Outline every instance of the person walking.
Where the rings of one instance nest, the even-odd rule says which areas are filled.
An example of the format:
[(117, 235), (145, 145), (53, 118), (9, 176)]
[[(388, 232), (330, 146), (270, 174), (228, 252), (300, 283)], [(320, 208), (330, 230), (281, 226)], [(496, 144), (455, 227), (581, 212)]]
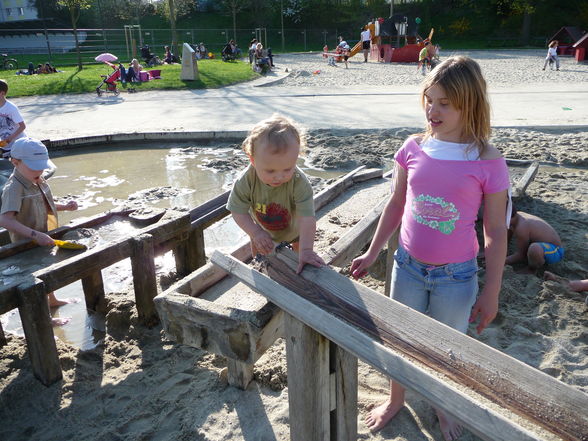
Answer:
[(364, 55), (364, 63), (368, 63), (368, 56), (370, 48), (371, 40), (371, 33), (367, 25), (366, 25), (361, 33), (362, 50)]

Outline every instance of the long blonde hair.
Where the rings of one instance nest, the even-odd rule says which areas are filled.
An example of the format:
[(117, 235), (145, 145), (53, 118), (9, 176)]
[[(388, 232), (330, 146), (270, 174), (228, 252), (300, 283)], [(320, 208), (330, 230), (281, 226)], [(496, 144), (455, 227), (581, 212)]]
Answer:
[[(488, 146), (491, 131), (490, 122), (490, 108), (486, 83), (478, 63), (469, 57), (455, 56), (445, 60), (434, 69), (425, 79), (422, 86), (421, 103), (425, 109), (425, 94), (430, 87), (437, 85), (443, 88), (451, 104), (457, 109), (461, 111), (462, 125), (461, 138), (468, 141), (473, 140), (473, 147), (477, 148), (480, 158)], [(426, 138), (432, 135), (431, 125), (427, 124), (425, 134)]]
[(246, 154), (253, 158), (256, 149), (260, 144), (264, 144), (269, 148), (271, 153), (282, 153), (292, 147), (299, 147), (299, 154), (302, 154), (306, 144), (305, 136), (302, 130), (290, 119), (282, 115), (274, 114), (270, 117), (261, 121), (255, 125), (243, 143), (242, 147)]

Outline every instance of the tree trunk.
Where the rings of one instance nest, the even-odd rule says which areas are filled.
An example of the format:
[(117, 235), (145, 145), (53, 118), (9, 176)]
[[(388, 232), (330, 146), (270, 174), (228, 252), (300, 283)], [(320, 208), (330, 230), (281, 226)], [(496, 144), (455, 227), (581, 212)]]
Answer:
[(529, 12), (525, 11), (523, 17), (523, 22), (521, 32), (521, 43), (524, 45), (529, 45), (530, 40), (531, 22), (531, 15)]
[(237, 11), (236, 8), (233, 8), (232, 12), (233, 22), (233, 38), (235, 41), (235, 42), (237, 41), (236, 30), (236, 15)]
[(71, 9), (70, 7), (70, 12), (73, 30), (78, 62), (78, 70), (82, 70), (83, 69), (81, 56), (78, 37), (77, 30), (77, 20), (75, 16), (75, 12), (72, 7)]
[(170, 17), (170, 24), (172, 37), (172, 41), (171, 45), (172, 49), (172, 53), (176, 56), (179, 56), (178, 51), (178, 46), (176, 26), (176, 18), (175, 5), (174, 0), (168, 0)]

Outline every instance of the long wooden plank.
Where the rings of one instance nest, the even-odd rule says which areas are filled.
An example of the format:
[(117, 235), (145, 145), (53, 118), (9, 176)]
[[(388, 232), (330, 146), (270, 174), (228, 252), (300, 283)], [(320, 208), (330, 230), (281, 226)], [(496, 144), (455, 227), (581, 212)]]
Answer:
[(525, 173), (519, 180), (515, 185), (512, 193), (512, 197), (520, 197), (524, 195), (528, 186), (532, 182), (536, 175), (538, 171), (539, 167), (539, 162), (535, 161), (528, 167)]
[[(285, 311), (293, 315), (337, 344), (355, 355), (381, 372), (420, 394), (443, 409), (448, 410), (480, 437), (500, 441), (514, 441), (543, 440), (542, 436), (532, 432), (494, 410), (481, 404), (475, 399), (457, 389), (392, 349), (385, 346), (381, 340), (369, 335), (283, 286), (235, 259), (215, 251), (211, 257), (212, 261), (256, 291), (264, 295)], [(374, 296), (384, 297), (380, 294), (373, 292)], [(411, 314), (407, 307), (405, 313)]]
[[(364, 286), (349, 279), (328, 268), (307, 268), (303, 273), (303, 279), (291, 277), (286, 280), (292, 289), (293, 279), (302, 286), (297, 286), (297, 292), (304, 296), (317, 296), (317, 301), (331, 309), (335, 308), (337, 316), (354, 324), (399, 352), (442, 373), (448, 377), (471, 388), (502, 407), (509, 410), (565, 439), (580, 439), (588, 434), (588, 396), (556, 379), (504, 354), (381, 295)], [(288, 250), (281, 250), (273, 257), (269, 256), (270, 268), (279, 266), (278, 277), (283, 277), (285, 266), (293, 275), (297, 265), (296, 255)]]

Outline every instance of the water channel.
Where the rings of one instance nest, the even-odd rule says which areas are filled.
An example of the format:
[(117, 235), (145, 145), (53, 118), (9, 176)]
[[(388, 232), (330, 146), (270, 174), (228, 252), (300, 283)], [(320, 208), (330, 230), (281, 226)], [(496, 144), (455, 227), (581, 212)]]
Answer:
[[(64, 152), (50, 153), (57, 169), (49, 181), (54, 197), (77, 200), (79, 208), (76, 212), (59, 212), (60, 226), (78, 217), (87, 217), (121, 207), (130, 201), (149, 207), (161, 208), (178, 207), (190, 209), (228, 190), (242, 166), (212, 169), (206, 165), (211, 161), (233, 164), (236, 156), (241, 155), (238, 144), (199, 145), (178, 142), (173, 144), (113, 144), (106, 146), (80, 148)], [(104, 318), (99, 314), (88, 314), (84, 305), (81, 283), (79, 281), (56, 291), (56, 297), (80, 300), (61, 307), (54, 311), (54, 317), (71, 317), (71, 321), (66, 325), (54, 328), (56, 337), (82, 350), (94, 347), (104, 335)], [(229, 217), (205, 230), (205, 239), (207, 255), (214, 249), (227, 250), (244, 239), (244, 234)], [(130, 286), (130, 261), (128, 259), (103, 270), (105, 293), (127, 291)], [(4, 331), (22, 335), (22, 329), (17, 309), (1, 316)], [(112, 224), (98, 230), (99, 242), (111, 240), (128, 232), (121, 230), (120, 225)], [(172, 253), (155, 258), (157, 271), (168, 272), (174, 269), (175, 263)], [(323, 171), (306, 167), (302, 161), (298, 164), (308, 175), (326, 178), (333, 178), (341, 175), (342, 171)], [(10, 283), (6, 277), (1, 283)]]

